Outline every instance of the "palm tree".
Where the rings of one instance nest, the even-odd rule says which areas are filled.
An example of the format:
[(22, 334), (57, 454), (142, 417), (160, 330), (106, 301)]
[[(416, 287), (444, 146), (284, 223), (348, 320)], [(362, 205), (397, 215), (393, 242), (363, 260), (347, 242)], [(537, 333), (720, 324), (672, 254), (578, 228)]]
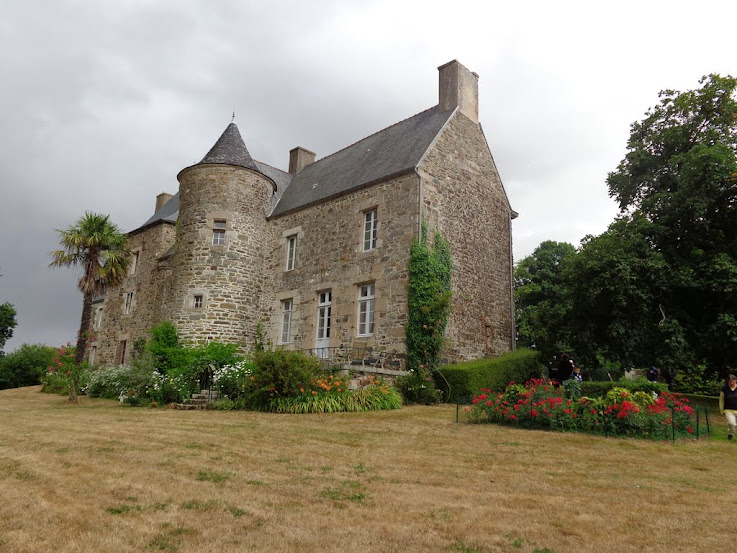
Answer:
[(106, 286), (116, 284), (125, 278), (130, 262), (131, 254), (127, 247), (127, 236), (120, 231), (118, 227), (109, 220), (109, 216), (86, 211), (84, 216), (66, 230), (56, 230), (59, 234), (61, 249), (52, 252), (51, 267), (82, 267), (82, 274), (78, 282), (78, 288), (83, 294), (83, 308), (75, 355), (75, 363), (82, 364), (89, 336), (93, 298), (103, 292)]

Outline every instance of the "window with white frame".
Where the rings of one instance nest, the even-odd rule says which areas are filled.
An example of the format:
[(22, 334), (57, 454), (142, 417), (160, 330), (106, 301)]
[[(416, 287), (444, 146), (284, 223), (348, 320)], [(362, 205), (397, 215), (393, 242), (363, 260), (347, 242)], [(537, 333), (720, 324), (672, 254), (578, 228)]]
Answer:
[(129, 268), (129, 275), (134, 275), (136, 271), (139, 257), (139, 252), (134, 252), (131, 254), (131, 258)]
[(193, 307), (196, 309), (201, 309), (203, 306), (203, 295), (194, 295), (193, 300)]
[(358, 323), (357, 336), (369, 336), (374, 334), (374, 317), (375, 287), (374, 283), (359, 285), (358, 298)]
[(286, 344), (291, 342), (291, 327), (293, 307), (293, 299), (289, 298), (281, 301), (282, 318), (281, 323), (280, 344)]
[(297, 234), (287, 237), (287, 249), (286, 270), (289, 271), (294, 269), (296, 264)]
[(93, 323), (93, 330), (99, 330), (101, 327), (102, 323), (103, 311), (103, 307), (97, 307), (95, 311), (95, 313)]
[(369, 251), (375, 249), (377, 245), (377, 210), (373, 209), (364, 213), (363, 242), (363, 251)]
[(132, 311), (133, 300), (134, 296), (134, 291), (133, 293), (132, 291), (125, 294), (125, 299), (124, 303), (123, 314), (130, 314)]
[(224, 245), (225, 241), (226, 221), (222, 219), (217, 219), (213, 221), (213, 236), (212, 245)]

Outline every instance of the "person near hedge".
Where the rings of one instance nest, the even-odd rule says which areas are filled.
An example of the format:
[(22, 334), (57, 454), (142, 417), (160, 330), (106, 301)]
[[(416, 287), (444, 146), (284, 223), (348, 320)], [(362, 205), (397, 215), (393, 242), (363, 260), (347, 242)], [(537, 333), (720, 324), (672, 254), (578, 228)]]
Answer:
[(733, 374), (729, 374), (725, 385), (720, 392), (719, 403), (720, 413), (725, 415), (728, 425), (728, 439), (732, 440), (737, 429), (737, 377)]
[(578, 365), (574, 365), (570, 377), (571, 380), (576, 380), (574, 381), (582, 382), (582, 378), (581, 369)]

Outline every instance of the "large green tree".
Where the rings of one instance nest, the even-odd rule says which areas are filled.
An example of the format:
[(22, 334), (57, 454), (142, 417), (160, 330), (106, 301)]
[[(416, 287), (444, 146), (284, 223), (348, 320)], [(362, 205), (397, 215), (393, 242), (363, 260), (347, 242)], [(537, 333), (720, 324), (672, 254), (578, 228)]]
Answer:
[(11, 338), (13, 333), (13, 330), (17, 324), (16, 317), (16, 311), (12, 304), (5, 302), (7, 303), (0, 304), (0, 356), (2, 356), (2, 350), (7, 340)]
[(641, 215), (648, 221), (647, 238), (668, 268), (662, 275), (668, 286), (653, 307), (662, 312), (660, 325), (678, 329), (696, 359), (705, 361), (714, 371), (722, 371), (735, 362), (737, 347), (737, 183), (737, 78), (710, 75), (700, 80), (701, 88), (681, 93), (670, 90), (661, 93), (660, 103), (646, 113), (645, 119), (632, 125), (625, 158), (607, 178), (610, 195), (617, 201), (622, 212)]
[(562, 352), (570, 351), (570, 323), (571, 296), (563, 276), (567, 266), (575, 256), (576, 251), (573, 245), (564, 242), (544, 241), (527, 257), (517, 264), (514, 274), (515, 296), (515, 308), (518, 344), (525, 347), (534, 347), (541, 352), (543, 359), (549, 359)]
[(83, 270), (77, 285), (83, 296), (83, 309), (76, 347), (75, 360), (79, 365), (83, 360), (89, 338), (92, 304), (94, 297), (102, 293), (106, 287), (120, 282), (126, 275), (129, 266), (131, 254), (127, 247), (127, 236), (120, 232), (119, 228), (109, 220), (109, 216), (88, 212), (66, 230), (58, 230), (61, 248), (53, 252), (50, 267), (79, 267)]

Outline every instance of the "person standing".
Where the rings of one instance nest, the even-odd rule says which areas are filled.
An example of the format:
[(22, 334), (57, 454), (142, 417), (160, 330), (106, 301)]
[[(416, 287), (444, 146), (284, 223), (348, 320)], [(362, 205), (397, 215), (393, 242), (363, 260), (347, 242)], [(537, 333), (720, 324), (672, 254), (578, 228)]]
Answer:
[(574, 365), (572, 371), (573, 369), (573, 371), (570, 376), (570, 380), (574, 380), (580, 382), (583, 380), (580, 367), (578, 365)]
[(720, 413), (725, 415), (728, 425), (728, 439), (732, 440), (737, 429), (737, 377), (733, 374), (729, 374), (725, 385), (720, 392), (719, 403)]

